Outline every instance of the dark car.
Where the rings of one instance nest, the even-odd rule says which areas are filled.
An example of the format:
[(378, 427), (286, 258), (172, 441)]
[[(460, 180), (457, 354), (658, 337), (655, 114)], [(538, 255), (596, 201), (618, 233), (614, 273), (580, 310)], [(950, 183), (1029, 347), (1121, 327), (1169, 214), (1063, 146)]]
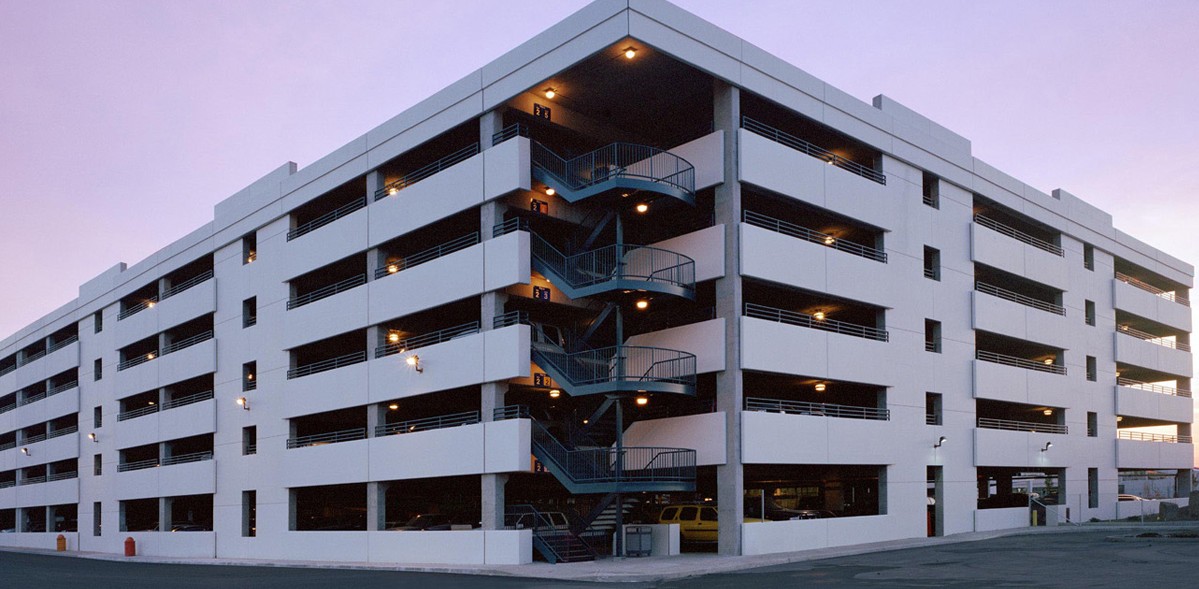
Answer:
[(429, 531), (450, 530), (452, 523), (448, 516), (441, 514), (420, 514), (410, 519), (405, 525), (394, 527), (389, 529), (395, 531)]

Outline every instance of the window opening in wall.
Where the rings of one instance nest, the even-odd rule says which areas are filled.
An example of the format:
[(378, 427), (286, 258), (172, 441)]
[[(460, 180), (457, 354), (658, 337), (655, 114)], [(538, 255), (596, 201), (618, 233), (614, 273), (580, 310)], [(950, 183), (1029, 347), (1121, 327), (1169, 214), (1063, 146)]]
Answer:
[(937, 249), (926, 246), (924, 246), (923, 265), (924, 277), (938, 281), (941, 279), (940, 258), (940, 253)]
[(257, 452), (257, 443), (256, 426), (243, 427), (243, 455), (255, 455)]
[(1094, 301), (1087, 300), (1085, 303), (1085, 323), (1090, 326), (1096, 326), (1096, 309)]
[(923, 174), (923, 203), (926, 205), (935, 209), (939, 209), (939, 178), (926, 170)]
[(1094, 509), (1099, 507), (1099, 487), (1098, 468), (1088, 468), (1088, 507)]
[(1088, 437), (1097, 437), (1097, 412), (1087, 412), (1087, 433)]
[(103, 423), (102, 406), (94, 407), (93, 418), (95, 428), (101, 428)]
[(242, 261), (243, 265), (252, 263), (256, 261), (257, 253), (256, 254), (257, 246), (256, 232), (253, 232), (246, 235), (242, 238)]
[(94, 476), (102, 476), (102, 454), (96, 454), (93, 458), (93, 472)]
[(93, 502), (93, 536), (101, 536), (102, 531), (101, 529), (102, 519), (101, 502)]
[(242, 385), (245, 392), (256, 390), (257, 386), (257, 378), (256, 361), (254, 361), (243, 364), (243, 380)]
[(242, 537), (256, 537), (256, 490), (248, 490), (242, 492)]
[(925, 350), (929, 352), (941, 353), (942, 349), (941, 324), (938, 320), (925, 319)]
[(102, 375), (103, 369), (102, 360), (98, 358), (94, 360), (93, 366), (94, 378), (95, 381), (98, 381), (102, 379)]
[(942, 402), (942, 396), (940, 393), (926, 392), (925, 399), (926, 425), (943, 425)]
[(1084, 260), (1084, 266), (1087, 270), (1094, 271), (1094, 248), (1089, 244), (1084, 244), (1083, 256)]
[(1097, 381), (1097, 361), (1095, 357), (1087, 356), (1086, 359), (1086, 377), (1088, 381)]
[(257, 319), (257, 312), (256, 297), (252, 297), (243, 301), (242, 309), (243, 317), (243, 328), (247, 328), (256, 325)]
[(98, 311), (93, 314), (94, 330), (95, 333), (100, 333), (103, 329), (103, 316), (102, 311)]

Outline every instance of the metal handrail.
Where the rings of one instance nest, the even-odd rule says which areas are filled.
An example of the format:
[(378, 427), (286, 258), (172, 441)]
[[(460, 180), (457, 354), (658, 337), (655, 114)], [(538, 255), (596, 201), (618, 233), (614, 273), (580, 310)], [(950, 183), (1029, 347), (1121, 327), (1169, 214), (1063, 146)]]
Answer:
[(173, 456), (160, 461), (161, 466), (166, 466), (211, 460), (214, 454), (210, 451), (202, 451), (198, 452)]
[(343, 280), (338, 282), (289, 299), (287, 303), (287, 309), (291, 310), (363, 285), (367, 282), (367, 275), (363, 273)]
[(556, 368), (571, 385), (580, 386), (617, 382), (648, 382), (680, 384), (694, 386), (696, 382), (696, 358), (694, 354), (670, 349), (641, 346), (613, 346), (570, 353), (555, 345), (534, 345), (534, 351), (538, 363), (545, 362)]
[(528, 418), (530, 417), (529, 407), (525, 405), (510, 405), (494, 408), (492, 417), (494, 421), (500, 421), (509, 419)]
[(117, 365), (117, 370), (120, 371), (148, 362), (153, 360), (159, 357), (158, 349), (153, 351), (138, 355), (133, 358), (122, 361)]
[(1059, 246), (1039, 238), (1035, 237), (980, 214), (976, 214), (973, 219), (976, 224), (995, 231), (1029, 245), (1060, 257), (1064, 257), (1064, 250)]
[(872, 407), (864, 407), (825, 403), (816, 403), (777, 399), (750, 397), (745, 397), (745, 410), (767, 412), (825, 417), (877, 420), (889, 420), (890, 414), (889, 410)]
[(1176, 302), (1185, 306), (1190, 306), (1190, 301), (1186, 298), (1179, 296), (1172, 291), (1168, 291), (1154, 286), (1131, 276), (1119, 272), (1115, 272), (1115, 279), (1155, 295), (1166, 300)]
[(214, 398), (214, 390), (208, 390), (184, 396), (166, 401), (162, 404), (162, 409), (167, 410), (205, 401)]
[(1132, 388), (1163, 394), (1190, 398), (1192, 394), (1191, 390), (1147, 383), (1122, 377), (1117, 377), (1117, 385)]
[(657, 447), (622, 447), (575, 449), (567, 448), (537, 420), (532, 420), (532, 442), (563, 474), (575, 483), (603, 483), (693, 481), (696, 475), (696, 451), (692, 449)]
[(398, 192), (418, 182), (470, 158), (479, 153), (479, 144), (475, 143), (454, 152), (388, 183), (376, 191), (374, 196), (376, 201)]
[(20, 366), (24, 366), (43, 357), (47, 354), (47, 350), (44, 348), (40, 350), (31, 354), (26, 355), (20, 359)]
[(940, 276), (939, 269), (935, 268), (924, 268), (923, 271), (924, 277), (935, 280), (940, 280)]
[(366, 439), (366, 428), (355, 428), (344, 430), (289, 438), (286, 443), (286, 448), (291, 449)]
[(658, 148), (638, 144), (615, 142), (570, 159), (563, 158), (541, 143), (531, 141), (531, 164), (552, 176), (560, 183), (560, 187), (576, 191), (620, 178), (632, 178), (668, 185), (693, 195), (695, 191), (695, 168), (682, 157)]
[(214, 277), (214, 271), (210, 269), (187, 280), (174, 285), (164, 291), (160, 296), (160, 300), (164, 300), (168, 298), (181, 293)]
[(54, 430), (47, 433), (45, 439), (52, 439), (76, 433), (78, 432), (78, 425), (72, 425), (67, 427)]
[(977, 427), (987, 429), (993, 429), (1009, 431), (1018, 431), (1036, 433), (1061, 434), (1068, 434), (1068, 426), (1064, 425), (1029, 422), (1022, 421), (979, 417), (977, 420)]
[(70, 389), (78, 386), (78, 380), (73, 380), (66, 383), (53, 387), (46, 392), (46, 396), (53, 396), (60, 393)]
[(1067, 367), (1054, 364), (1046, 364), (1013, 356), (982, 350), (976, 350), (976, 359), (989, 362), (1031, 370), (1063, 375), (1067, 374)]
[(26, 397), (17, 401), (18, 406), (25, 406), (44, 399), (47, 397), (46, 391), (42, 391)]
[(47, 482), (51, 482), (69, 479), (78, 478), (78, 471), (68, 471), (70, 472), (57, 473), (49, 475), (45, 478)]
[(249, 315), (244, 318), (243, 323), (243, 328), (247, 328), (256, 325), (257, 321), (256, 315)]
[(530, 136), (528, 126), (521, 123), (513, 123), (492, 135), (492, 147), (514, 137), (521, 136), (526, 137)]
[(153, 458), (137, 461), (120, 463), (117, 467), (118, 472), (126, 472), (154, 468), (159, 466), (159, 462), (158, 458)]
[(46, 475), (35, 476), (22, 478), (19, 482), (19, 486), (23, 486), (46, 483), (47, 479)]
[(0, 369), (0, 376), (5, 375), (17, 369), (17, 365), (14, 360), (14, 364), (1, 368)]
[(287, 373), (287, 378), (292, 379), (330, 370), (366, 361), (366, 351), (358, 351), (291, 369)]
[(365, 197), (360, 197), (327, 213), (307, 222), (297, 226), (289, 231), (286, 236), (287, 241), (293, 240), (351, 214), (367, 206), (367, 201)]
[(246, 455), (255, 455), (257, 452), (257, 443), (249, 443), (245, 444), (243, 454)]
[(976, 281), (975, 286), (976, 291), (1040, 310), (1063, 316), (1066, 316), (1066, 309), (1062, 306), (1050, 303), (979, 281)]
[(418, 348), (441, 343), (466, 335), (477, 334), (480, 330), (480, 325), (478, 321), (467, 323), (420, 335), (402, 339), (396, 342), (378, 346), (375, 351), (375, 358), (381, 358)]
[(744, 315), (748, 317), (769, 320), (799, 326), (885, 342), (889, 341), (889, 335), (888, 331), (830, 319), (819, 320), (808, 314), (790, 311), (747, 302), (744, 306)]
[(495, 238), (520, 230), (529, 231), (528, 220), (520, 217), (514, 217), (494, 225), (492, 229), (492, 237)]
[(253, 391), (257, 389), (257, 380), (247, 379), (243, 379), (242, 392), (248, 392)]
[(132, 306), (128, 306), (118, 314), (118, 321), (122, 320), (151, 307), (157, 303), (159, 299), (158, 295), (153, 295)]
[(46, 354), (50, 354), (71, 344), (78, 342), (78, 335), (72, 335), (60, 341), (57, 341), (50, 345), (46, 349)]
[(493, 329), (498, 329), (514, 325), (521, 324), (530, 325), (529, 317), (527, 311), (511, 311), (494, 317), (493, 322)]
[(673, 285), (692, 292), (695, 287), (695, 264), (693, 259), (680, 253), (654, 247), (625, 244), (613, 244), (572, 255), (566, 255), (535, 233), (531, 235), (531, 255), (548, 266), (575, 289), (618, 280), (653, 282)]
[(1126, 325), (1117, 325), (1117, 332), (1151, 343), (1165, 347), (1187, 352), (1191, 351), (1190, 345), (1185, 342), (1178, 341), (1174, 339), (1168, 339), (1175, 336), (1160, 336), (1132, 328)]
[(162, 354), (164, 355), (179, 351), (197, 344), (213, 339), (214, 335), (214, 331), (210, 330), (181, 340), (179, 340), (162, 347)]
[(742, 116), (742, 128), (835, 166), (860, 176), (884, 185), (886, 184), (886, 176), (882, 173), (857, 162), (838, 155), (828, 150), (780, 130), (757, 121), (747, 116)]
[(18, 403), (14, 402), (7, 405), (0, 406), (0, 414), (2, 414), (16, 409)]
[(374, 278), (379, 279), (473, 246), (479, 243), (479, 232), (474, 232), (417, 253), (405, 257), (387, 261), (382, 267), (375, 269)]
[(937, 353), (941, 353), (941, 342), (938, 340), (934, 341), (925, 341), (925, 351), (930, 352)]
[(383, 436), (410, 433), (468, 425), (480, 423), (480, 411), (470, 411), (433, 417), (408, 420), (405, 421), (380, 425), (375, 427), (375, 436)]
[(48, 439), (48, 435), (45, 433), (41, 433), (30, 436), (25, 437), (20, 443), (29, 445), (39, 443)]
[(1188, 444), (1192, 443), (1192, 436), (1186, 435), (1179, 435), (1139, 432), (1133, 431), (1117, 430), (1117, 438), (1131, 440), (1156, 442), (1175, 443), (1183, 443)]
[(842, 239), (817, 231), (752, 211), (746, 210), (743, 213), (743, 222), (762, 228), (855, 255), (883, 263), (887, 263), (887, 254), (883, 251)]
[(9, 488), (17, 486), (16, 479), (10, 480), (0, 481), (0, 489)]
[(117, 417), (118, 421), (124, 421), (152, 414), (158, 413), (161, 408), (157, 404), (153, 405), (148, 405), (140, 408), (118, 413)]

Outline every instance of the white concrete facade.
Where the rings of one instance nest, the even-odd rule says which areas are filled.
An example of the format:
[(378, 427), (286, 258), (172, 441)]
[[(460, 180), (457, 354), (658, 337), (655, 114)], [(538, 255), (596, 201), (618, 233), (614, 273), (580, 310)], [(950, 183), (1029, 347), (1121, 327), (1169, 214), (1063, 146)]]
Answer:
[[(70, 549), (119, 553), (130, 536), (144, 555), (415, 563), (514, 564), (535, 558), (535, 532), (504, 524), (513, 504), (586, 512), (599, 491), (573, 492), (539, 453), (539, 435), (598, 435), (585, 420), (605, 396), (622, 399), (622, 446), (691, 450), (690, 482), (675, 490), (621, 489), (652, 518), (659, 495), (669, 503), (720, 502), (720, 552), (758, 554), (1030, 525), (1030, 511), (1012, 491), (1024, 483), (1073, 520), (1124, 518), (1117, 499), (1120, 471), (1175, 470), (1189, 474), (1193, 461), (1189, 292), (1194, 267), (1113, 228), (1111, 217), (1061, 189), (1045, 194), (973, 158), (969, 141), (882, 95), (867, 105), (671, 4), (654, 0), (599, 0), (486, 66), (302, 170), (289, 163), (215, 206), (214, 220), (134, 266), (118, 265), (80, 286), (78, 298), (0, 342), (0, 532), (0, 545), (50, 548), (61, 529)], [(590, 382), (551, 381), (544, 354), (548, 325), (570, 328), (592, 348), (615, 346), (683, 353), (693, 362), (660, 383), (620, 386), (621, 378), (602, 395), (589, 393)], [(635, 286), (603, 288), (618, 272), (587, 267), (590, 290), (548, 275), (544, 242), (583, 259), (607, 246), (640, 243), (693, 263), (686, 278), (664, 280), (671, 267), (625, 250), (616, 266), (658, 265)], [(544, 151), (593, 158), (570, 172), (587, 178), (579, 187), (547, 184)], [(393, 531), (415, 513), (446, 514), (453, 530)], [(656, 100), (643, 79), (672, 80), (687, 90), (679, 101)], [(782, 511), (768, 522), (752, 512), (767, 493)], [(614, 142), (634, 145), (632, 163), (602, 150)], [(679, 180), (660, 169), (677, 161), (691, 170)], [(642, 184), (606, 186), (617, 177)]]

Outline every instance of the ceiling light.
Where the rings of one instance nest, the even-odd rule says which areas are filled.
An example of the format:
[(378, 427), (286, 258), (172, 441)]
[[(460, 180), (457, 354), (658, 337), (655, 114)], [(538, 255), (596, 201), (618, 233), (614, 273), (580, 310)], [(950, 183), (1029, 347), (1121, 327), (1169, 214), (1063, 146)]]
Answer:
[(147, 360), (153, 360), (156, 356), (154, 355), (156, 354), (152, 352), (147, 354)]
[(643, 310), (647, 309), (649, 305), (649, 301), (645, 299), (641, 299), (635, 302), (635, 307), (639, 310)]
[(390, 195), (394, 195), (398, 193), (399, 189), (396, 187), (393, 187), (389, 188), (388, 193)]
[(636, 405), (640, 406), (644, 406), (648, 404), (648, 398), (644, 396), (638, 396), (636, 399)]
[(151, 400), (152, 401), (148, 401), (148, 405), (152, 406), (156, 405), (156, 402)]
[(1053, 409), (1049, 408), (1047, 408), (1043, 410), (1043, 415), (1048, 416), (1054, 415), (1053, 414)]
[(642, 213), (643, 214), (647, 212), (649, 208), (648, 204), (643, 203), (636, 205), (635, 209), (638, 213)]
[(247, 263), (251, 263), (255, 261), (256, 259), (256, 252), (252, 251), (247, 255), (246, 261)]
[(147, 308), (151, 308), (151, 309), (155, 307), (156, 303), (155, 301), (147, 301), (146, 306)]
[(555, 90), (551, 87), (552, 88), (547, 88), (544, 92), (545, 98), (549, 99), (553, 99), (554, 98), (556, 94)]
[(1051, 357), (1047, 358), (1042, 362), (1046, 365), (1052, 365), (1054, 362), (1054, 358)]
[(836, 241), (836, 240), (833, 236), (829, 235), (824, 238), (823, 243), (826, 245), (833, 245)]
[(555, 189), (551, 187), (546, 187), (545, 194), (549, 195), (547, 196), (552, 196), (556, 194), (556, 190)]
[(560, 394), (560, 390), (558, 389), (551, 389), (549, 392), (549, 396), (552, 398), (559, 398)]
[(1123, 416), (1117, 416), (1116, 419), (1117, 422), (1122, 422), (1124, 418)]
[(818, 383), (814, 385), (814, 390), (818, 392), (824, 392), (828, 386), (824, 383)]
[(391, 403), (388, 407), (389, 410), (398, 410), (399, 407), (397, 403)]
[(398, 264), (392, 263), (387, 265), (387, 273), (392, 274), (397, 273), (400, 269)]
[(624, 56), (628, 59), (633, 59), (636, 55), (637, 49), (631, 46), (624, 49)]
[(817, 321), (821, 321), (825, 320), (825, 313), (822, 311), (817, 311), (811, 316)]
[(390, 343), (395, 343), (399, 342), (400, 338), (400, 334), (396, 331), (392, 331), (388, 334), (387, 338)]

